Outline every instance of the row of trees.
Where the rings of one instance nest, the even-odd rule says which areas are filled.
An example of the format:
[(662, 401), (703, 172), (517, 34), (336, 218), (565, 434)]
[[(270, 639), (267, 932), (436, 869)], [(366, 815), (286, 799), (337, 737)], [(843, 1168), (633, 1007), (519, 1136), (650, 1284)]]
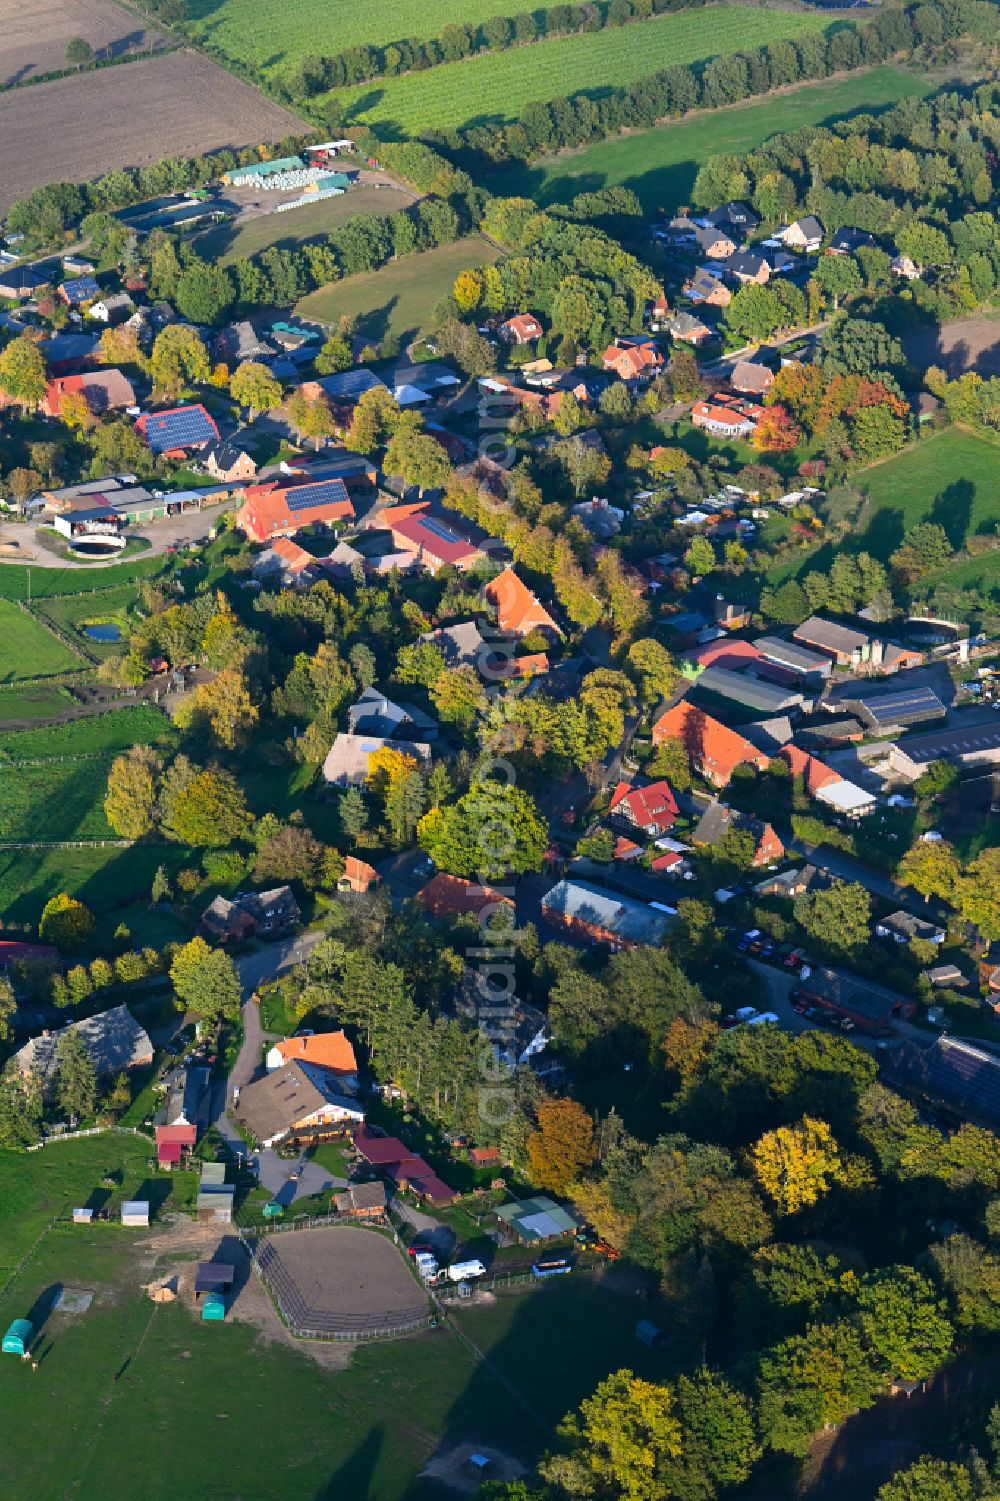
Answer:
[(294, 98), (306, 98), (382, 76), (393, 77), (412, 71), (423, 71), (443, 63), (456, 62), (480, 52), (500, 51), (553, 37), (597, 31), (605, 27), (617, 27), (658, 14), (702, 4), (703, 0), (621, 0), (584, 5), (559, 3), (544, 10), (490, 16), (479, 24), (448, 24), (437, 38), (403, 38), (381, 46), (370, 45), (352, 46), (333, 56), (309, 54), (285, 80), (285, 87)]

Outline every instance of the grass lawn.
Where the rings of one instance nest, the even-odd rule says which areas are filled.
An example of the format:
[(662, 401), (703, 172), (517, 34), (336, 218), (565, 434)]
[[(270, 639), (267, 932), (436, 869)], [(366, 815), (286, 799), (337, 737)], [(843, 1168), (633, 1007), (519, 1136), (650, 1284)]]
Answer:
[(39, 621), (8, 600), (0, 600), (0, 683), (8, 684), (53, 676), (83, 668), (85, 662)]
[[(0, 1396), (8, 1431), (19, 1436), (0, 1455), (0, 1475), (9, 1496), (75, 1498), (121, 1494), (166, 1501), (208, 1494), (223, 1501), (330, 1501), (339, 1496), (377, 1501), (433, 1501), (444, 1493), (415, 1479), (420, 1468), (438, 1448), (468, 1442), (494, 1445), (530, 1465), (550, 1437), (550, 1427), (610, 1372), (626, 1364), (647, 1378), (665, 1378), (694, 1358), (687, 1341), (678, 1338), (659, 1351), (649, 1350), (633, 1337), (639, 1313), (663, 1324), (660, 1310), (584, 1275), (501, 1295), (491, 1307), (455, 1310), (456, 1323), (515, 1388), (517, 1398), (447, 1329), (356, 1349), (346, 1370), (325, 1369), (289, 1343), (260, 1340), (257, 1330), (231, 1315), (224, 1325), (205, 1325), (184, 1302), (154, 1306), (140, 1291), (154, 1270), (141, 1233), (101, 1224), (86, 1228), (59, 1224), (42, 1236), (52, 1217), (92, 1198), (108, 1170), (122, 1173), (114, 1199), (139, 1193), (147, 1179), (149, 1147), (132, 1137), (110, 1134), (48, 1147), (35, 1155), (0, 1153), (0, 1267), (5, 1279), (27, 1253), (25, 1267), (1, 1298), (0, 1319), (34, 1314), (42, 1359), (35, 1373), (15, 1359), (0, 1360)], [(189, 1205), (193, 1179), (187, 1174), (147, 1180), (154, 1196), (167, 1190), (159, 1214)], [(52, 1292), (61, 1284), (95, 1293), (88, 1311), (73, 1316), (49, 1311)]]
[[(44, 728), (9, 732), (0, 736), (0, 760), (26, 761), (58, 756), (106, 755), (109, 759), (136, 744), (175, 745), (178, 733), (168, 718), (150, 705), (142, 703), (134, 707)], [(0, 706), (5, 702), (0, 695)]]
[(404, 342), (429, 329), (436, 301), (451, 291), (454, 279), (463, 270), (494, 263), (501, 252), (478, 236), (471, 236), (455, 243), (390, 263), (377, 271), (357, 275), (332, 284), (309, 295), (297, 305), (296, 312), (302, 317), (334, 322), (344, 314), (356, 320), (358, 332), (376, 342), (390, 335)]
[(138, 943), (150, 941), (143, 926), (150, 889), (158, 865), (164, 865), (172, 879), (184, 865), (196, 863), (197, 856), (180, 846), (140, 845), (125, 849), (110, 847), (24, 850), (0, 849), (0, 916), (11, 922), (37, 923), (46, 901), (62, 891), (80, 898), (94, 911), (99, 931), (112, 932), (119, 922), (126, 922)]
[(482, 55), (397, 78), (390, 78), (339, 91), (336, 97), (348, 107), (350, 123), (378, 123), (401, 136), (419, 133), (430, 127), (444, 129), (473, 124), (515, 120), (527, 103), (626, 85), (665, 67), (691, 63), (827, 27), (830, 21), (824, 14), (719, 6), (710, 11), (683, 12), (622, 27), (552, 39), (528, 46)]
[[(969, 538), (992, 533), (1000, 520), (1000, 490), (996, 481), (1000, 470), (1000, 444), (953, 426), (925, 438), (898, 455), (854, 476), (851, 484), (867, 496), (854, 533), (843, 543), (853, 552), (867, 551), (884, 562), (899, 545), (905, 533), (922, 520), (942, 525), (955, 549), (962, 549)], [(991, 552), (952, 564), (939, 575), (955, 587), (1000, 583), (1000, 553)], [(823, 545), (778, 566), (770, 577), (774, 583), (813, 569), (828, 570), (835, 552), (831, 546)], [(831, 513), (835, 516), (842, 498), (835, 493), (830, 498)]]
[(224, 224), (215, 227), (194, 239), (194, 247), (202, 257), (227, 264), (241, 257), (254, 256), (269, 248), (294, 249), (309, 240), (327, 235), (347, 220), (361, 214), (388, 215), (404, 208), (413, 201), (413, 194), (393, 186), (377, 187), (373, 185), (355, 188), (342, 195), (279, 214), (273, 213), (258, 216), (239, 227)]
[(485, 185), (498, 195), (529, 196), (541, 204), (570, 201), (577, 193), (625, 183), (636, 192), (646, 213), (673, 210), (688, 201), (698, 168), (710, 155), (751, 150), (773, 135), (847, 116), (860, 110), (876, 110), (890, 106), (904, 97), (926, 95), (936, 86), (928, 77), (886, 65), (833, 82), (811, 84), (767, 99), (695, 115), (689, 119), (621, 136), (567, 153), (488, 174)]
[(103, 566), (67, 566), (63, 568), (26, 568), (21, 565), (0, 565), (0, 600), (26, 600), (30, 596), (32, 601), (51, 596), (99, 591), (141, 578), (150, 577), (164, 571), (164, 558), (157, 556), (126, 563)]
[(33, 684), (22, 688), (8, 689), (0, 692), (0, 722), (35, 719), (55, 716), (74, 702), (67, 690), (56, 685)]
[(153, 1145), (123, 1133), (111, 1132), (95, 1137), (59, 1142), (31, 1154), (0, 1150), (0, 1282), (5, 1286), (14, 1268), (56, 1215), (75, 1205), (87, 1205), (92, 1195), (101, 1193), (101, 1178), (107, 1172), (121, 1172), (123, 1189), (135, 1189), (146, 1178)]

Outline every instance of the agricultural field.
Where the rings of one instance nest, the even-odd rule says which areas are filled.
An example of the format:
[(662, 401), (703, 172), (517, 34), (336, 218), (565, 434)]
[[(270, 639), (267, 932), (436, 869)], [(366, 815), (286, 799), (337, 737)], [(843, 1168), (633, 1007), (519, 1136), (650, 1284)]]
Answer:
[(192, 50), (178, 50), (122, 67), (70, 76), (24, 90), (0, 93), (0, 139), (4, 144), (4, 168), (0, 184), (0, 212), (38, 186), (55, 181), (94, 179), (115, 168), (152, 165), (171, 155), (194, 155), (223, 147), (274, 141), (302, 129), (302, 122)]
[(22, 687), (7, 689), (0, 693), (0, 723), (52, 717), (73, 706), (75, 701), (65, 688), (55, 684), (30, 683)]
[(36, 602), (58, 596), (90, 594), (154, 575), (163, 571), (166, 562), (162, 556), (143, 558), (133, 563), (105, 565), (94, 571), (79, 567), (53, 568), (27, 568), (17, 565), (0, 565), (0, 600), (29, 600)]
[(0, 768), (7, 762), (21, 762), (59, 756), (101, 756), (110, 759), (136, 744), (170, 746), (177, 740), (177, 733), (166, 716), (150, 705), (143, 703), (106, 714), (79, 719), (61, 725), (14, 731), (0, 735)]
[(348, 0), (286, 0), (280, 4), (262, 4), (255, 0), (188, 0), (189, 23), (183, 29), (198, 41), (249, 64), (267, 75), (288, 69), (310, 54), (332, 55), (356, 45), (382, 46), (406, 38), (426, 39), (438, 37), (446, 25), (478, 25), (495, 15), (513, 16), (526, 8), (521, 0), (430, 0), (422, 5), (413, 0), (391, 0), (377, 8), (357, 6)]
[(361, 214), (388, 215), (405, 208), (416, 200), (416, 195), (404, 188), (387, 184), (383, 187), (359, 186), (342, 195), (279, 214), (269, 213), (256, 216), (237, 226), (224, 224), (216, 226), (196, 238), (192, 243), (202, 257), (220, 261), (224, 266), (241, 257), (254, 256), (270, 248), (293, 249), (308, 241), (328, 234), (349, 219)]
[(0, 599), (0, 684), (9, 684), (54, 676), (82, 668), (85, 663), (43, 624), (12, 602)]
[(484, 184), (499, 195), (530, 196), (542, 206), (571, 200), (577, 193), (625, 184), (637, 193), (645, 213), (673, 212), (688, 200), (699, 167), (710, 155), (751, 150), (775, 134), (821, 124), (858, 111), (877, 111), (891, 106), (903, 98), (929, 94), (935, 86), (926, 76), (887, 65), (848, 76), (838, 81), (805, 85), (761, 100), (697, 114), (686, 120), (624, 135), (571, 152), (485, 174)]
[(43, 74), (67, 69), (66, 48), (72, 38), (82, 38), (90, 44), (97, 59), (119, 58), (128, 54), (171, 44), (164, 33), (111, 0), (5, 0), (3, 7), (3, 27), (0, 33), (0, 87), (9, 88)]
[(403, 77), (374, 82), (339, 91), (351, 122), (377, 123), (403, 136), (432, 128), (446, 129), (477, 123), (500, 122), (517, 118), (527, 103), (628, 84), (661, 68), (701, 61), (722, 54), (825, 28), (830, 23), (824, 14), (757, 10), (721, 5), (709, 11), (682, 12), (620, 28), (553, 39), (499, 53), (485, 54)]
[(500, 250), (476, 236), (417, 255), (402, 258), (376, 271), (344, 279), (310, 294), (296, 306), (298, 316), (332, 322), (346, 315), (357, 321), (357, 332), (378, 342), (388, 335), (407, 342), (429, 328), (435, 303), (451, 290), (455, 278), (462, 270), (493, 263), (499, 256)]
[[(864, 497), (860, 517), (845, 544), (852, 552), (867, 551), (884, 562), (900, 544), (906, 532), (922, 520), (942, 525), (954, 549), (963, 549), (970, 538), (992, 534), (1000, 522), (1000, 494), (996, 483), (1000, 465), (1000, 444), (953, 426), (923, 439), (901, 453), (852, 477), (851, 489), (830, 495), (829, 514), (832, 519), (849, 512), (857, 503), (851, 492), (860, 491)], [(950, 564), (941, 576), (955, 587), (1000, 583), (1000, 552), (993, 551)], [(833, 547), (825, 545), (777, 566), (767, 575), (773, 585), (813, 569), (828, 570), (834, 558)]]
[(943, 369), (951, 380), (971, 371), (985, 379), (1000, 376), (1000, 312), (955, 320), (943, 324), (914, 329), (901, 336), (907, 358), (921, 370), (933, 365)]

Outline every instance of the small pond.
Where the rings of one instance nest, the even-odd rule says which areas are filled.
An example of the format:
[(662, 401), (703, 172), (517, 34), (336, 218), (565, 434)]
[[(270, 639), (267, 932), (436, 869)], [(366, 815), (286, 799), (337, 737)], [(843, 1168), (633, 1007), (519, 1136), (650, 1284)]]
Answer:
[(110, 623), (103, 624), (89, 624), (81, 627), (83, 634), (92, 640), (102, 643), (118, 643), (121, 638), (121, 628), (118, 624)]

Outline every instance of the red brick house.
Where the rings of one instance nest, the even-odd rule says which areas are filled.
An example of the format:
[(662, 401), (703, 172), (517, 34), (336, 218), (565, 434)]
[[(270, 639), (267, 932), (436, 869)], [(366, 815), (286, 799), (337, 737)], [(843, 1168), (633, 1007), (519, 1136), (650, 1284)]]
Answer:
[(774, 864), (784, 856), (784, 845), (770, 824), (728, 807), (719, 801), (709, 804), (691, 835), (694, 845), (705, 847), (718, 847), (731, 831), (750, 834), (754, 841), (753, 867), (758, 868)]
[(508, 567), (485, 585), (482, 592), (485, 599), (496, 608), (499, 628), (507, 634), (522, 637), (537, 630), (553, 638), (563, 635), (555, 621), (533, 593), (521, 580), (512, 567)]
[(361, 894), (367, 893), (380, 883), (381, 879), (374, 867), (353, 855), (346, 856), (344, 874), (338, 883), (338, 889), (351, 891)]
[(338, 478), (302, 484), (272, 482), (247, 487), (243, 504), (237, 514), (236, 524), (250, 540), (263, 543), (279, 536), (293, 535), (296, 531), (313, 524), (332, 525), (354, 519), (354, 507), (343, 481)]

